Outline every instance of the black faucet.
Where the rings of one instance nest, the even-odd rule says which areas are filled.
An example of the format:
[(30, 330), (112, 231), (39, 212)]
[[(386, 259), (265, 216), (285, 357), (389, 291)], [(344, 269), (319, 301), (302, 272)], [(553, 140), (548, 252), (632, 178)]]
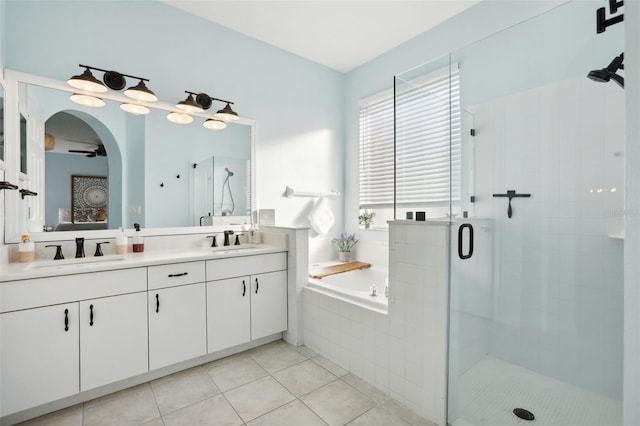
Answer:
[(234, 234), (234, 231), (232, 230), (227, 230), (225, 231), (224, 232), (224, 246), (228, 246), (230, 245), (229, 236)]
[(211, 247), (218, 247), (217, 239), (215, 235), (209, 235), (211, 236), (207, 236), (207, 238), (212, 238), (212, 242)]
[(94, 256), (103, 256), (103, 253), (101, 248), (101, 244), (109, 244), (108, 240), (104, 242), (100, 242), (96, 243), (96, 250)]
[(44, 247), (56, 247), (56, 253), (54, 259), (55, 260), (59, 260), (64, 259), (64, 257), (62, 251), (62, 246), (60, 245), (47, 245)]
[(84, 246), (84, 238), (77, 238), (75, 239), (76, 243), (76, 251), (75, 258), (83, 258), (85, 257)]

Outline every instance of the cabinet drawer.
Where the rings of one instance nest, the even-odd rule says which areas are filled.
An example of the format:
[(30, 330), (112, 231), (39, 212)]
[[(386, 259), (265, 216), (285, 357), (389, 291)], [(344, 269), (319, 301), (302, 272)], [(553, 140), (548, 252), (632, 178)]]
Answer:
[(6, 312), (89, 299), (143, 291), (147, 290), (147, 277), (146, 268), (132, 268), (119, 270), (89, 273), (5, 282), (0, 285), (0, 312)]
[(153, 266), (148, 268), (148, 286), (149, 290), (164, 288), (188, 284), (203, 282), (205, 281), (205, 264), (201, 261), (196, 262), (192, 262), (176, 263), (158, 266)]
[(241, 256), (232, 258), (209, 260), (206, 263), (206, 273), (207, 281), (209, 281), (256, 274), (287, 269), (287, 254), (283, 252), (269, 254), (249, 256)]

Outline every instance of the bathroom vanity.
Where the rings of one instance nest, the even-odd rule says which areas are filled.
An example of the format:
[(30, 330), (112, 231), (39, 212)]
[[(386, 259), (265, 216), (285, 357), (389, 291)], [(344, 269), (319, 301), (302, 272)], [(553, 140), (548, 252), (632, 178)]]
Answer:
[(0, 291), (2, 419), (38, 406), (37, 415), (200, 364), (280, 338), (287, 327), (287, 249), (273, 246), (257, 246), (252, 248), (221, 250), (196, 248), (180, 253), (160, 252), (106, 257), (97, 261), (74, 263), (74, 258), (67, 261), (6, 265), (0, 278)]

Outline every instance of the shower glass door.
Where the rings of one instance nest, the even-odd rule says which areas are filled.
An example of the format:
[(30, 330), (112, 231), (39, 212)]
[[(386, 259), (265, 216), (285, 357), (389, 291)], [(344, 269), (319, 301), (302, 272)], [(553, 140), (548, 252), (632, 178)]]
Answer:
[[(614, 82), (596, 82), (586, 77), (590, 70), (601, 70), (624, 51), (623, 23), (611, 27), (597, 35), (595, 25), (596, 9), (606, 5), (601, 1), (572, 1), (450, 54), (449, 68), (457, 71), (459, 88), (460, 156), (452, 147), (450, 204), (451, 228), (449, 319), (448, 423), (452, 425), (520, 425), (534, 417), (537, 425), (622, 425), (623, 275), (623, 222), (624, 90)], [(468, 246), (469, 228), (473, 228), (474, 250), (470, 257), (467, 246), (459, 250), (458, 239)], [(453, 164), (460, 161), (459, 181)], [(458, 143), (451, 131), (451, 147)]]

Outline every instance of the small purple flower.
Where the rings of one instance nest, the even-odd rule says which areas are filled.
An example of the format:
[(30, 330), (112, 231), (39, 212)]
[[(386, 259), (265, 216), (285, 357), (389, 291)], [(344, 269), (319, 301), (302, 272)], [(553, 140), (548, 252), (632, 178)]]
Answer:
[(339, 252), (350, 252), (353, 247), (359, 242), (355, 237), (355, 234), (351, 234), (341, 233), (340, 237), (332, 240), (333, 243), (336, 244)]

